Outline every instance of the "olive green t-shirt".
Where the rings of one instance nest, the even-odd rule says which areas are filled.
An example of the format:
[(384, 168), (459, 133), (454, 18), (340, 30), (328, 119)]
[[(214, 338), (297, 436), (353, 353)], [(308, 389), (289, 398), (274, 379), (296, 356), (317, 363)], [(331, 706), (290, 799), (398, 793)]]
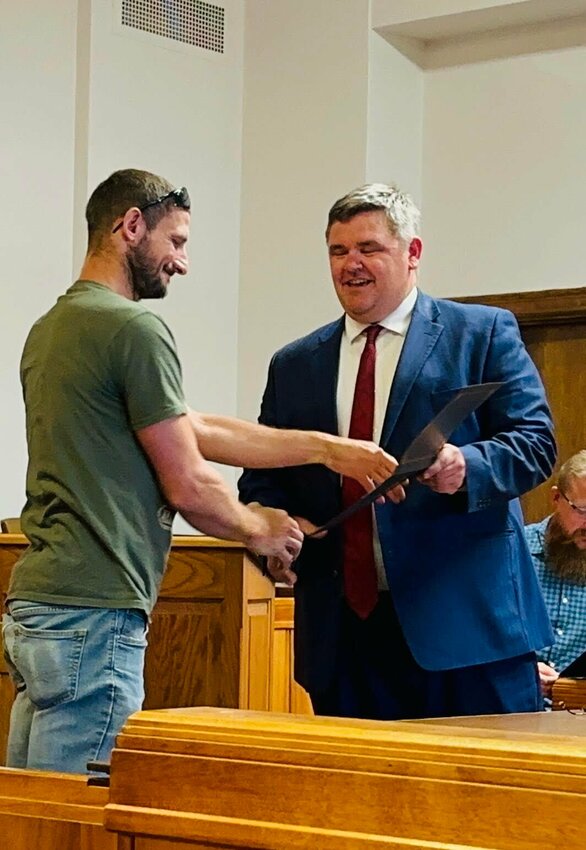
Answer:
[(137, 430), (186, 412), (180, 368), (172, 335), (162, 319), (141, 305), (91, 281), (77, 281), (32, 328), (24, 348), (21, 364), (29, 458), (27, 474), (27, 500), (22, 517), (23, 530), (31, 543), (12, 572), (8, 598), (68, 605), (152, 610), (170, 547), (172, 517), (147, 458), (135, 436)]

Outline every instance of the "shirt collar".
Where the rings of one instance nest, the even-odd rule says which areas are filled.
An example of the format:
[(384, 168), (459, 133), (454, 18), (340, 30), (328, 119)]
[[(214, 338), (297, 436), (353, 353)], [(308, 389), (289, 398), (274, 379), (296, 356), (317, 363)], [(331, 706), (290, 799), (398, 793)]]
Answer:
[[(378, 324), (387, 330), (402, 336), (406, 335), (411, 319), (412, 313), (417, 299), (418, 291), (415, 286), (397, 308), (376, 324)], [(345, 317), (345, 333), (348, 339), (351, 343), (355, 342), (369, 325), (357, 322), (346, 314)]]

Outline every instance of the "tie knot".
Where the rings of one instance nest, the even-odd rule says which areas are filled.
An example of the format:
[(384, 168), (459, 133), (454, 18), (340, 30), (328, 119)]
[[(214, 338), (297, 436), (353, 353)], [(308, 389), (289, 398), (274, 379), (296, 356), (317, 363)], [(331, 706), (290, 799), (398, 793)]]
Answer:
[(373, 324), (366, 328), (365, 332), (367, 339), (367, 344), (374, 344), (378, 335), (383, 327), (377, 324)]

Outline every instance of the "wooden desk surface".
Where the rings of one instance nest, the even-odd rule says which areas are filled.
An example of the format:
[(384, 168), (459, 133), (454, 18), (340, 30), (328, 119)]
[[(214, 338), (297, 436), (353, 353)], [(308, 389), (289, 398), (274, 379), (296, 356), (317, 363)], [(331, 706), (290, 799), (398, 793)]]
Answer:
[(581, 738), (586, 736), (586, 715), (576, 714), (564, 711), (521, 714), (495, 715), (442, 718), (435, 720), (423, 720), (405, 721), (405, 723), (423, 725), (428, 731), (435, 727), (439, 731), (446, 731), (450, 734), (456, 734), (460, 731), (470, 732), (472, 730), (477, 734), (489, 733), (491, 737), (496, 736), (506, 738), (510, 735), (516, 736), (520, 734), (540, 737), (544, 735), (550, 737), (554, 735), (569, 736), (573, 738)]
[(121, 742), (140, 749), (151, 740), (156, 747), (156, 738), (164, 740), (165, 750), (179, 752), (188, 740), (207, 740), (229, 748), (263, 738), (264, 756), (271, 759), (285, 747), (284, 759), (290, 758), (292, 752), (327, 743), (347, 753), (370, 752), (374, 747), (377, 753), (416, 749), (442, 750), (446, 756), (450, 753), (480, 754), (487, 751), (509, 761), (523, 757), (548, 759), (549, 769), (557, 773), (562, 757), (576, 764), (577, 772), (586, 776), (586, 715), (575, 715), (568, 712), (542, 712), (526, 714), (431, 719), (408, 721), (380, 721), (319, 717), (204, 707), (152, 711), (144, 711), (131, 716), (123, 732)]

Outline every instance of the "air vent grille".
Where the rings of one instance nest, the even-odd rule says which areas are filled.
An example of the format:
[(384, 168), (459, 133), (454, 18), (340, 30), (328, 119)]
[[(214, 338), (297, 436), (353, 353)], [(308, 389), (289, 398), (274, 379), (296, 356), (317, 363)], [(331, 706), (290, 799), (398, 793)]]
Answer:
[(218, 53), (224, 53), (225, 8), (201, 0), (121, 0), (121, 22), (123, 26), (131, 27), (142, 31)]

